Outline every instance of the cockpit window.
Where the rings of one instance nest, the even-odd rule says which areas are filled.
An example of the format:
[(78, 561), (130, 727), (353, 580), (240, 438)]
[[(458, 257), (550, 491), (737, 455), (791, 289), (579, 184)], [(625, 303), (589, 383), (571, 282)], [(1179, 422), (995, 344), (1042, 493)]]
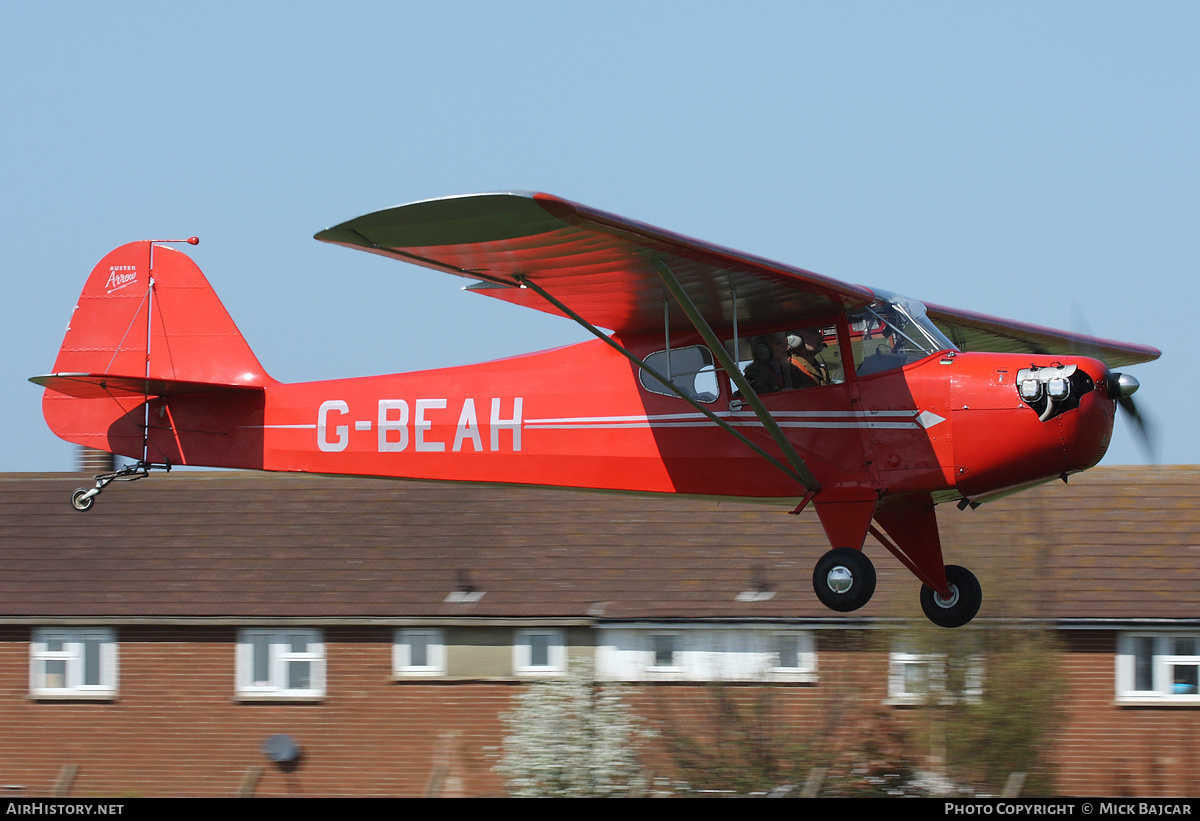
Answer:
[(845, 374), (841, 359), (836, 325), (802, 326), (771, 333), (757, 335), (737, 340), (738, 351), (733, 351), (734, 341), (727, 342), (727, 349), (736, 356), (743, 374), (757, 394), (824, 386), (844, 382)]
[(955, 346), (926, 316), (922, 303), (895, 296), (889, 295), (866, 307), (849, 311), (848, 317), (851, 333), (851, 343), (857, 375), (867, 375), (898, 368), (942, 350), (956, 350)]
[[(644, 358), (647, 365), (667, 378), (686, 395), (700, 402), (709, 403), (717, 401), (719, 390), (714, 359), (710, 350), (703, 346), (691, 346), (655, 352)], [(676, 395), (647, 371), (639, 370), (641, 385), (650, 392), (671, 396)]]

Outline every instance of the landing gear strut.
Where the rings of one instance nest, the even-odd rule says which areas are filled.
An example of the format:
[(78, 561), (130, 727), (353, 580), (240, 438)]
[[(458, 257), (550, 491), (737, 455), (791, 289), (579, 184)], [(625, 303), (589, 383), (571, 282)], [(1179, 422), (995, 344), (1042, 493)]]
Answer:
[(104, 489), (109, 484), (115, 481), (134, 481), (148, 476), (151, 469), (155, 467), (165, 469), (168, 473), (172, 467), (169, 462), (159, 465), (143, 461), (138, 461), (119, 470), (94, 476), (95, 486), (89, 489), (85, 488), (79, 488), (72, 492), (70, 501), (73, 508), (78, 511), (85, 512), (92, 508), (96, 498)]
[(829, 551), (818, 561), (813, 574), (813, 584), (816, 595), (825, 606), (840, 612), (847, 612), (859, 609), (869, 601), (875, 590), (877, 578), (875, 570), (869, 558), (861, 550), (843, 547)]
[(954, 565), (946, 565), (945, 570), (949, 588), (949, 596), (944, 598), (929, 586), (922, 586), (920, 597), (922, 608), (927, 618), (936, 625), (952, 628), (961, 626), (971, 621), (978, 612), (982, 601), (981, 586), (974, 574), (962, 567)]

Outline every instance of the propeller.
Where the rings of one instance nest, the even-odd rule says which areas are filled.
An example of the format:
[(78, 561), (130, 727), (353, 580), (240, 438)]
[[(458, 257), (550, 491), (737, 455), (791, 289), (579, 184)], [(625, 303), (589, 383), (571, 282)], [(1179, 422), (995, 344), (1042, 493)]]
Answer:
[(1074, 353), (1100, 361), (1106, 367), (1105, 387), (1108, 396), (1115, 400), (1134, 428), (1136, 438), (1148, 461), (1152, 464), (1159, 464), (1157, 433), (1151, 423), (1138, 409), (1132, 397), (1140, 386), (1138, 380), (1130, 375), (1112, 371), (1101, 349), (1086, 340), (1092, 336), (1077, 302), (1074, 307), (1076, 324), (1083, 327), (1085, 338), (1078, 341)]
[(1139, 444), (1145, 452), (1148, 460), (1154, 464), (1158, 464), (1158, 455), (1157, 438), (1151, 424), (1139, 411), (1132, 397), (1139, 387), (1139, 382), (1131, 375), (1109, 371), (1106, 378), (1106, 387), (1109, 397), (1115, 399), (1134, 427)]

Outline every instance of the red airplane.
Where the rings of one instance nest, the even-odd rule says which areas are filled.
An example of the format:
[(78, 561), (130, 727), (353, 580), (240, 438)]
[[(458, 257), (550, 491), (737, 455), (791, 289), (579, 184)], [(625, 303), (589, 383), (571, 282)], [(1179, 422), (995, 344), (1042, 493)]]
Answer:
[(63, 439), (138, 460), (71, 495), (74, 508), (86, 512), (106, 485), (180, 465), (781, 499), (799, 512), (812, 502), (832, 548), (814, 567), (814, 590), (827, 607), (847, 613), (865, 605), (875, 589), (876, 571), (862, 549), (870, 533), (921, 581), (923, 610), (934, 623), (951, 628), (971, 621), (981, 605), (981, 587), (972, 572), (943, 562), (934, 505), (954, 501), (961, 507), (1093, 467), (1109, 445), (1117, 403), (1131, 410), (1136, 379), (1111, 370), (1158, 358), (1156, 348), (1086, 337), (918, 302), (701, 242), (544, 194), (503, 193), (434, 199), (372, 213), (320, 232), (316, 238), (465, 277), (473, 292), (570, 318), (596, 335), (596, 341), (477, 365), (402, 374), (294, 384), (277, 383), (263, 369), (197, 266), (186, 254), (153, 240), (130, 243), (111, 252), (91, 271), (51, 374), (31, 379), (46, 388), (42, 405), (48, 425)]

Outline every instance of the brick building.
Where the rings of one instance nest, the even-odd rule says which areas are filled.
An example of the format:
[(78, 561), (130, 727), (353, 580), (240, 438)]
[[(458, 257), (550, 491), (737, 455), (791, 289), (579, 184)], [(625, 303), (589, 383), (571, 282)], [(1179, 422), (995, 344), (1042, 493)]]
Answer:
[[(959, 631), (926, 630), (920, 646), (909, 644), (908, 621), (922, 622), (915, 579), (875, 545), (878, 591), (869, 606), (847, 618), (823, 609), (811, 593), (812, 564), (827, 547), (815, 515), (749, 502), (274, 474), (184, 473), (109, 489), (89, 514), (76, 513), (66, 501), (78, 475), (8, 475), (0, 484), (0, 782), (13, 795), (498, 795), (506, 790), (495, 770), (505, 732), (500, 719), (523, 684), (589, 660), (601, 678), (631, 682), (636, 709), (661, 726), (703, 718), (714, 681), (734, 684), (740, 699), (769, 693), (778, 725), (811, 744), (873, 731), (867, 719), (913, 726), (942, 667), (938, 647), (1016, 627), (1054, 636), (1058, 721), (1041, 776), (1061, 794), (1194, 795), (1200, 663), (1200, 577), (1195, 566), (1199, 469), (1104, 468), (973, 510), (940, 512), (947, 561), (975, 570), (985, 590), (978, 621)], [(972, 656), (954, 698), (982, 698), (1015, 684), (999, 675), (997, 660)], [(279, 766), (263, 756), (264, 741), (280, 734), (293, 738), (304, 752), (298, 762)], [(677, 764), (659, 748), (654, 766), (664, 774)], [(821, 723), (834, 705), (847, 717), (834, 726)], [(933, 747), (908, 749), (913, 759), (938, 758)]]

